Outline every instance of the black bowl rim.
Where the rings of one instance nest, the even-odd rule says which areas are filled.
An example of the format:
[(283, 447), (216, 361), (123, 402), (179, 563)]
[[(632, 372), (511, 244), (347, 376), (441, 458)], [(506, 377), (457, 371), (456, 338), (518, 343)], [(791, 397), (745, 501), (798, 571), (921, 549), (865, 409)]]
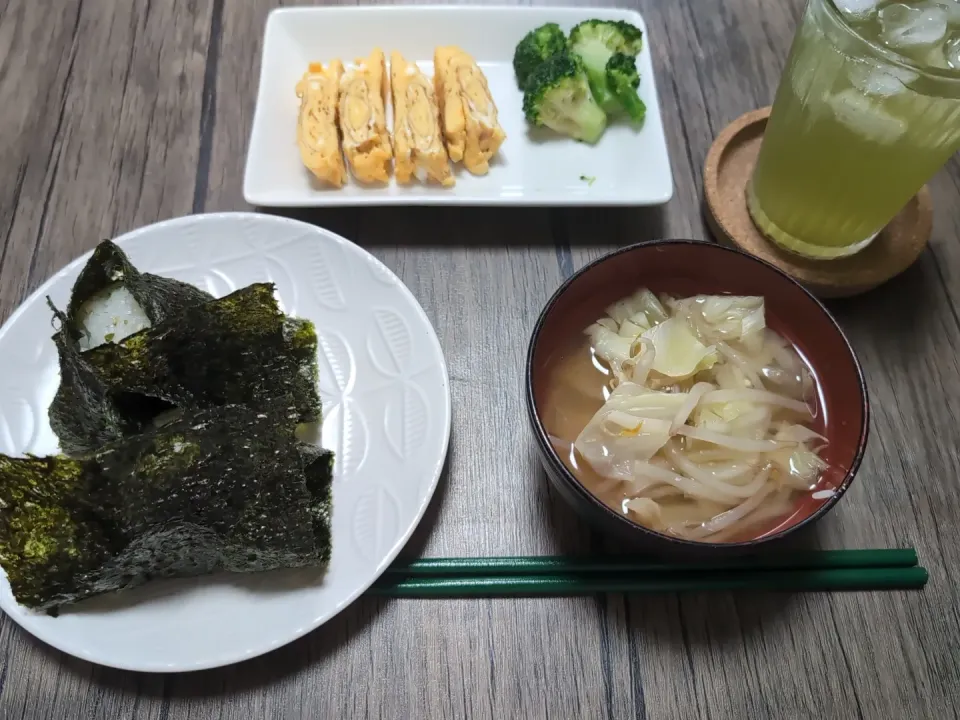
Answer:
[[(525, 374), (527, 414), (535, 429), (535, 439), (541, 450), (541, 457), (584, 499), (601, 509), (621, 530), (636, 531), (658, 541), (666, 541), (696, 552), (721, 552), (760, 547), (777, 541), (817, 521), (832, 509), (846, 492), (858, 472), (866, 450), (869, 433), (869, 398), (865, 379), (860, 362), (848, 338), (833, 316), (820, 300), (798, 282), (771, 263), (746, 252), (708, 241), (685, 239), (659, 239), (635, 243), (615, 250), (592, 261), (569, 276), (550, 297), (540, 314), (532, 332), (527, 351)], [(533, 358), (544, 323), (557, 301), (580, 277), (599, 264), (611, 261), (623, 254), (664, 245), (677, 245), (702, 246), (736, 255), (772, 270), (785, 281), (797, 287), (809, 298), (832, 325), (843, 341), (856, 370), (861, 397), (862, 420), (857, 451), (840, 485), (833, 496), (805, 519), (774, 534), (755, 539), (733, 543), (714, 543), (677, 538), (645, 527), (609, 507), (583, 486), (563, 463), (550, 443), (536, 407), (533, 391)]]

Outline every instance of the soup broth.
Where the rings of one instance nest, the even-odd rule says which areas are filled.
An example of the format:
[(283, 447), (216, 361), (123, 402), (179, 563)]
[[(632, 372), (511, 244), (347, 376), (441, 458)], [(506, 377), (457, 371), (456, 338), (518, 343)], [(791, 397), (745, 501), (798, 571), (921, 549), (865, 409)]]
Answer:
[[(635, 486), (626, 481), (597, 472), (574, 445), (579, 435), (604, 405), (611, 392), (613, 373), (610, 365), (599, 357), (594, 336), (576, 332), (566, 346), (557, 348), (544, 363), (545, 380), (537, 399), (541, 419), (555, 450), (569, 470), (586, 489), (613, 510), (649, 527), (627, 503), (638, 496)], [(741, 542), (774, 534), (807, 516), (833, 494), (833, 485), (829, 480), (835, 473), (825, 472), (806, 490), (780, 488), (773, 492), (736, 527), (696, 539), (708, 542)], [(701, 525), (731, 509), (731, 505), (700, 498), (693, 501), (669, 485), (648, 488), (642, 495), (656, 501), (662, 527)], [(796, 413), (782, 409), (775, 410), (774, 419), (803, 425), (820, 434), (825, 434), (825, 418), (820, 410), (819, 391), (813, 371), (804, 364), (813, 384), (813, 390), (805, 400), (812, 412), (813, 418), (800, 419)], [(708, 461), (713, 451), (720, 460), (724, 455), (724, 449), (697, 442), (698, 458)], [(688, 391), (695, 381), (691, 379), (679, 383), (680, 391)], [(681, 444), (688, 438), (676, 438)]]

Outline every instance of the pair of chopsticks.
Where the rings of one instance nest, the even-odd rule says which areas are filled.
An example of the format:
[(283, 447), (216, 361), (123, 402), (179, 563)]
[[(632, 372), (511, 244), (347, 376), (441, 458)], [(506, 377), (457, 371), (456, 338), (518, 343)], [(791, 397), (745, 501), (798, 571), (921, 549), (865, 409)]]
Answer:
[(918, 589), (925, 585), (929, 576), (926, 569), (919, 566), (916, 550), (907, 549), (830, 550), (713, 559), (706, 561), (672, 563), (627, 557), (579, 557), (565, 556), (463, 558), (436, 558), (394, 563), (367, 592), (379, 596), (433, 598), (488, 597), (573, 596), (600, 593), (658, 593), (687, 591), (756, 590), (817, 591)]

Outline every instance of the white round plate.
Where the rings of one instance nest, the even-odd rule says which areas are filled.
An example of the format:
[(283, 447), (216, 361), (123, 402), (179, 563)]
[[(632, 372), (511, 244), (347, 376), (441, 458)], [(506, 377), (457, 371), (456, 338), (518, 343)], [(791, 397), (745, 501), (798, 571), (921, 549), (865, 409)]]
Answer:
[[(116, 239), (138, 269), (187, 281), (219, 297), (254, 282), (274, 282), (284, 311), (314, 321), (320, 345), (319, 370), (323, 414), (322, 445), (336, 452), (333, 498), (333, 553), (328, 571), (314, 569), (156, 581), (130, 591), (93, 598), (64, 610), (57, 619), (30, 611), (15, 603), (5, 574), (0, 573), (0, 608), (31, 634), (62, 651), (92, 662), (129, 670), (167, 672), (198, 670), (245, 660), (289, 643), (330, 619), (365, 591), (392, 561), (412, 533), (435, 491), (448, 447), (451, 407), (447, 370), (437, 335), (415, 297), (388, 268), (362, 249), (329, 231), (288, 219), (246, 212), (183, 217), (139, 229)], [(60, 380), (47, 295), (62, 309), (88, 254), (67, 266), (38, 289), (0, 330), (0, 452), (11, 455), (55, 453), (58, 441), (48, 425), (47, 410)]]

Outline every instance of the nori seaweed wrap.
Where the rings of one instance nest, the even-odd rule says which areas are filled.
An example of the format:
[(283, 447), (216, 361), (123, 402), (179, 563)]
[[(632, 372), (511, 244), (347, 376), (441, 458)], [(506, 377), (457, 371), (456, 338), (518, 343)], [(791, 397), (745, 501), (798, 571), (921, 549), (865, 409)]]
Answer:
[[(280, 310), (271, 284), (253, 284), (217, 300), (191, 286), (135, 270), (119, 248), (108, 241), (101, 244), (78, 278), (66, 314), (53, 309), (62, 326), (54, 337), (60, 358), (61, 383), (49, 410), (50, 423), (65, 453), (73, 455), (91, 452), (100, 446), (148, 430), (166, 411), (191, 411), (232, 403), (258, 404), (286, 396), (300, 408), (300, 422), (320, 421), (320, 403), (317, 391), (317, 338), (311, 322), (285, 316)], [(83, 344), (90, 345), (82, 318), (85, 304), (115, 287), (121, 282), (149, 320), (149, 326), (114, 342), (114, 337), (83, 351)]]
[(189, 284), (169, 278), (141, 272), (132, 265), (124, 252), (110, 240), (104, 240), (97, 247), (81, 272), (73, 288), (66, 314), (70, 325), (75, 328), (79, 327), (84, 304), (115, 285), (122, 285), (133, 297), (151, 323), (155, 324), (177, 315), (187, 308), (202, 304), (213, 299), (211, 295)]
[(0, 559), (19, 604), (46, 611), (96, 594), (133, 587), (154, 578), (191, 576), (219, 571), (248, 572), (326, 564), (330, 555), (329, 517), (332, 455), (315, 447), (301, 444), (295, 438), (297, 409), (280, 402), (260, 411), (241, 406), (221, 406), (105, 447), (86, 458), (0, 458)]
[(85, 311), (92, 303), (117, 289), (125, 291), (142, 315), (142, 324), (155, 324), (176, 316), (186, 308), (201, 305), (214, 299), (211, 295), (186, 283), (138, 271), (119, 247), (109, 240), (104, 240), (98, 246), (81, 272), (73, 288), (66, 312), (60, 312), (50, 303), (60, 327), (53, 337), (60, 360), (61, 382), (49, 411), (51, 427), (59, 438), (63, 451), (71, 454), (88, 452), (102, 445), (142, 431), (165, 406), (164, 402), (127, 397), (112, 393), (95, 371), (84, 362), (81, 355), (84, 348), (96, 343), (84, 325)]
[(317, 337), (312, 323), (306, 320), (286, 317), (279, 309), (272, 283), (250, 285), (222, 298), (194, 307), (187, 308), (174, 318), (130, 336), (118, 344), (108, 343), (83, 353), (83, 360), (113, 393), (157, 398), (185, 410), (201, 409), (231, 403), (256, 405), (285, 397), (297, 409), (298, 422), (309, 423), (320, 420), (320, 403), (317, 387)]
[(133, 587), (155, 578), (325, 565), (330, 560), (333, 453), (295, 439), (299, 426), (322, 419), (317, 384), (317, 338), (312, 322), (283, 315), (270, 284), (254, 284), (219, 299), (183, 283), (138, 271), (116, 245), (104, 240), (80, 274), (65, 313), (50, 305), (61, 325), (53, 338), (60, 358), (61, 382), (48, 414), (65, 455), (47, 458), (0, 456), (0, 559), (18, 603), (54, 613), (58, 607), (98, 594)]

